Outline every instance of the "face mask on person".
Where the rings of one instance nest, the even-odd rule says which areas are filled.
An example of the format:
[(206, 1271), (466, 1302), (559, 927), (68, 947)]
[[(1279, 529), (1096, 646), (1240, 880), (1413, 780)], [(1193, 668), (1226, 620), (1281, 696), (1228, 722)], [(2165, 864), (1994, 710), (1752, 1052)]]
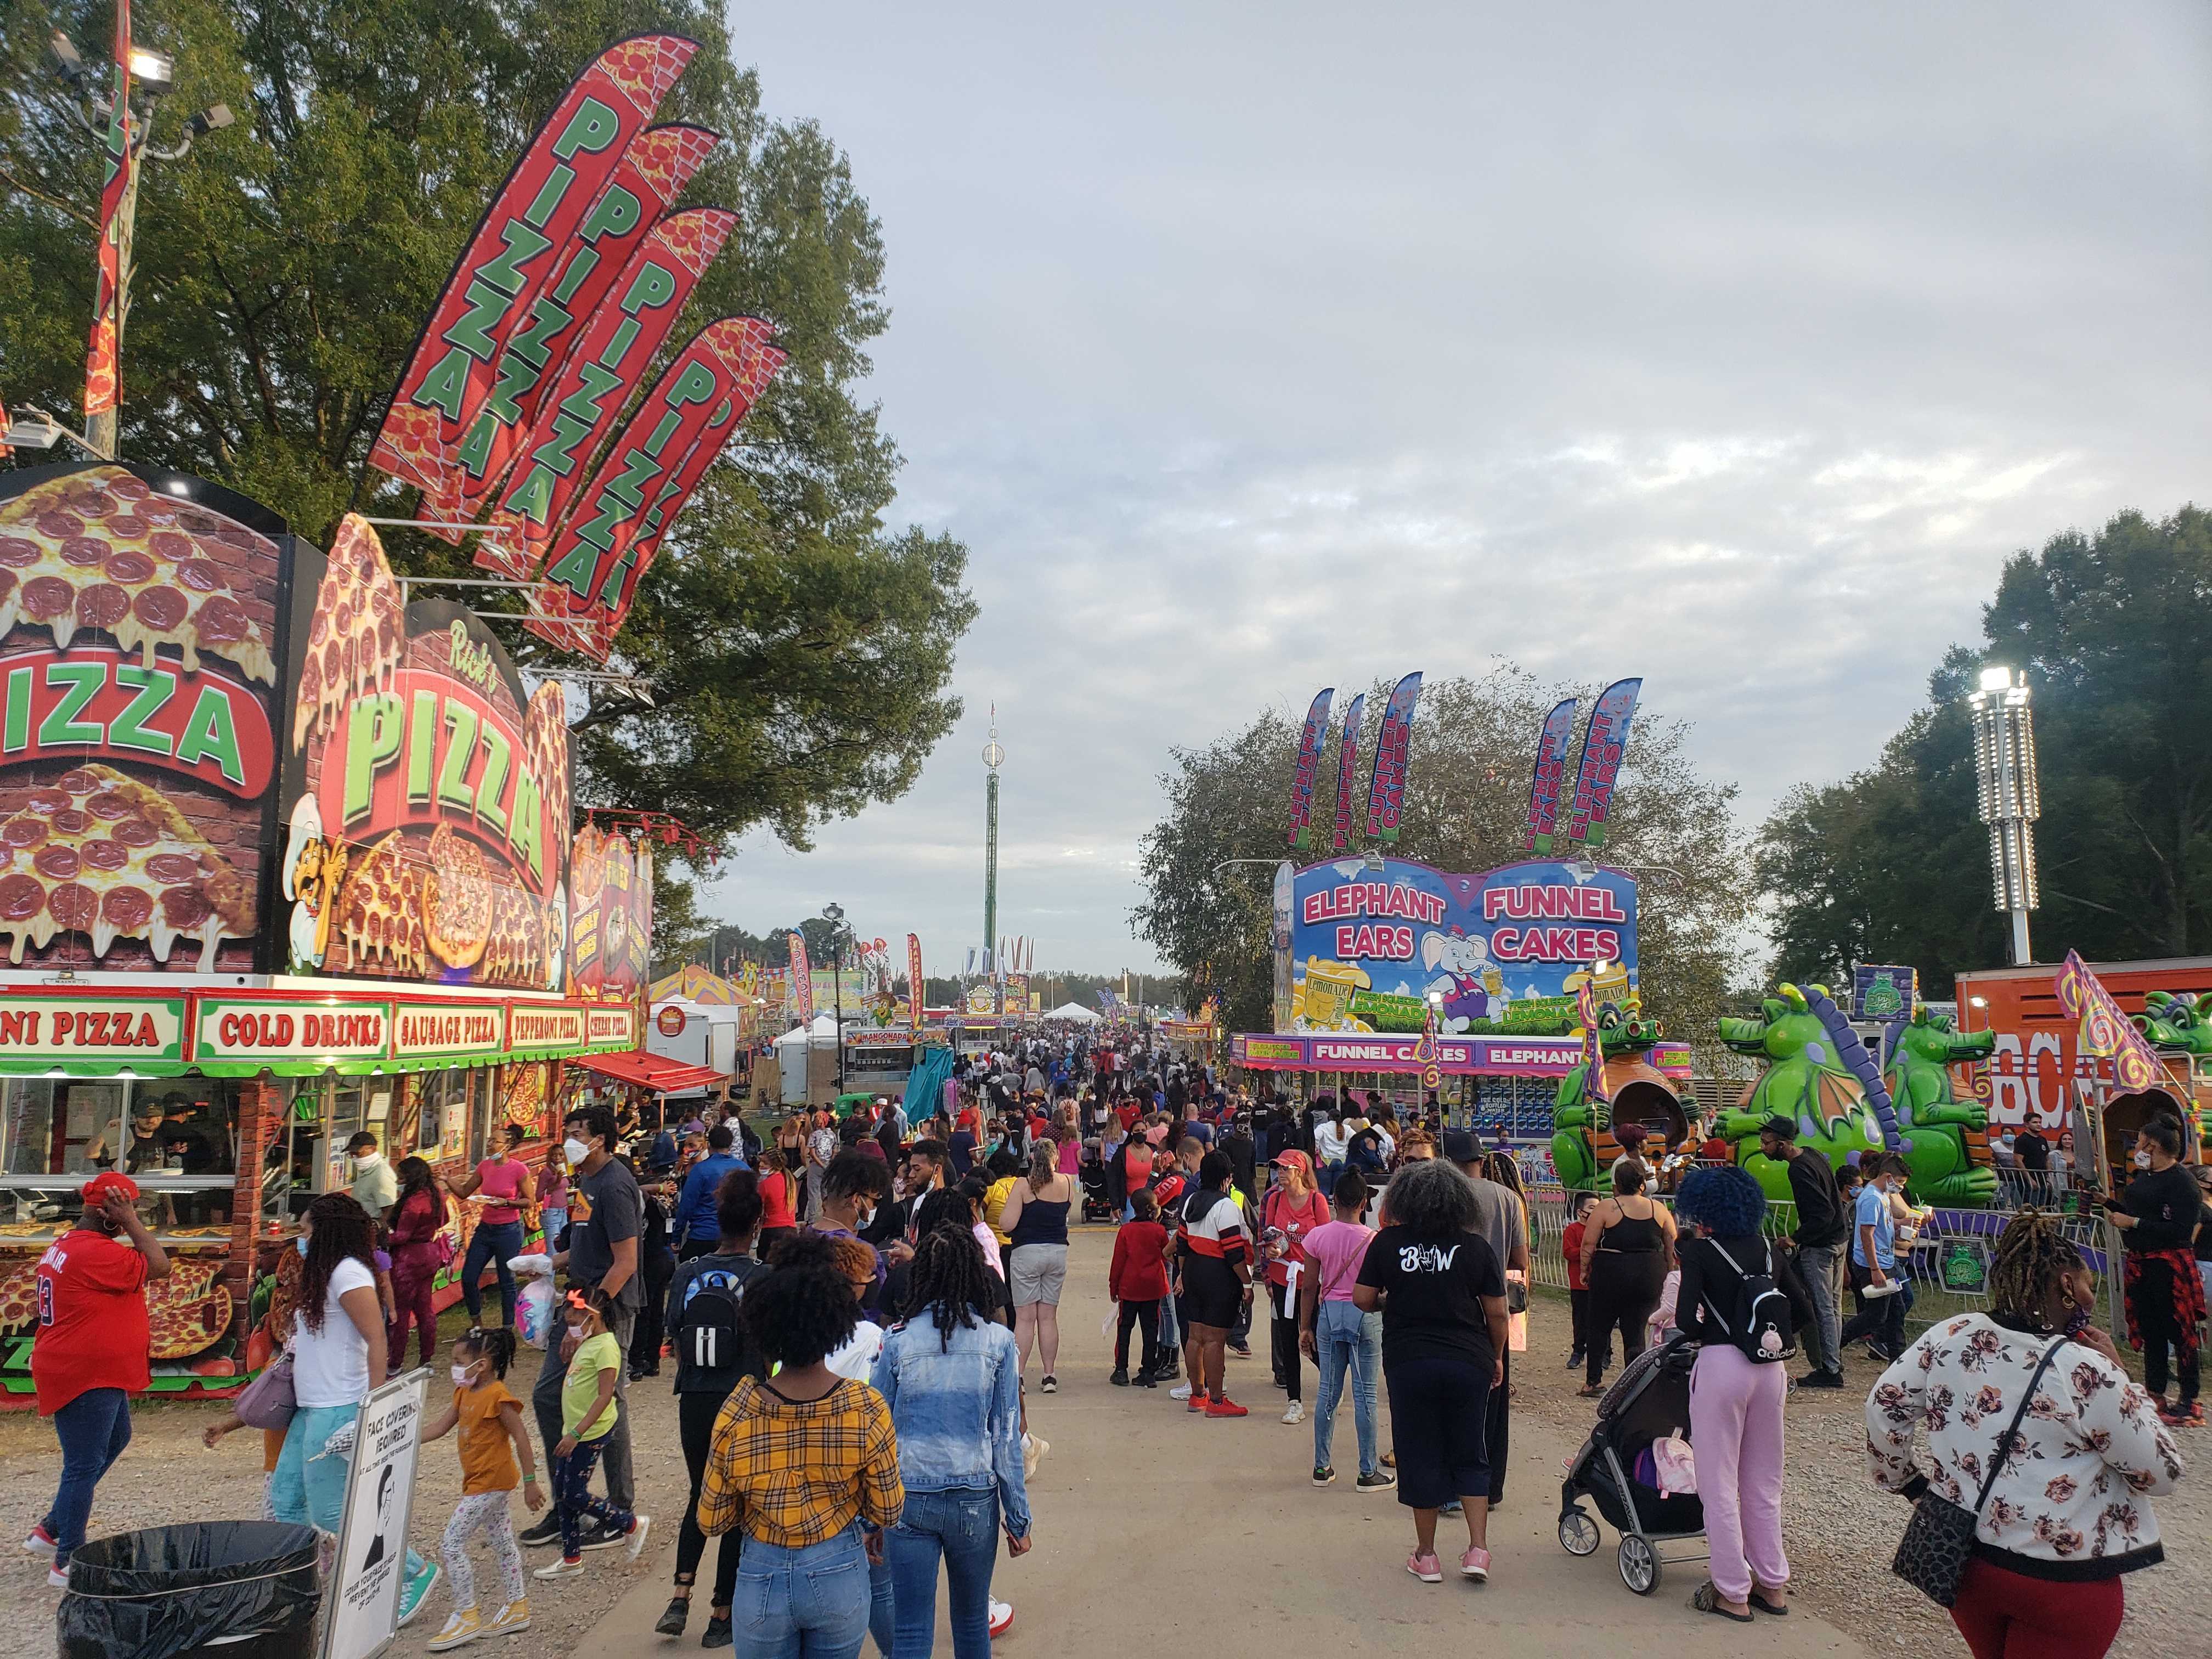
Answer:
[(2135, 1168), (2147, 1170), (2151, 1166), (2151, 1158), (2148, 1151), (2139, 1149), (2133, 1154), (2132, 1162)]
[(357, 1171), (368, 1170), (379, 1161), (379, 1154), (371, 1152), (356, 1154), (352, 1160), (355, 1168)]
[(295, 1240), (296, 1248), (299, 1254), (303, 1258), (307, 1255), (309, 1249), (309, 1238), (303, 1234)]
[(580, 1165), (590, 1155), (592, 1146), (587, 1142), (571, 1136), (563, 1142), (563, 1152), (569, 1164), (573, 1166)]
[(455, 1364), (449, 1368), (453, 1382), (458, 1387), (468, 1387), (474, 1370), (474, 1365)]

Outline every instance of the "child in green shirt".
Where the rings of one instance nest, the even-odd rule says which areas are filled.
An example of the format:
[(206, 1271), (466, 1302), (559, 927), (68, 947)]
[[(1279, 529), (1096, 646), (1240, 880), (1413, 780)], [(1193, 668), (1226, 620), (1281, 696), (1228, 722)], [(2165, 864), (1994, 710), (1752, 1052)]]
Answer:
[(590, 1492), (591, 1475), (620, 1410), (615, 1398), (618, 1370), (625, 1361), (620, 1345), (606, 1326), (603, 1295), (571, 1291), (565, 1313), (568, 1344), (572, 1345), (562, 1395), (563, 1438), (553, 1448), (553, 1480), (562, 1544), (562, 1559), (534, 1572), (538, 1579), (555, 1579), (581, 1575), (581, 1520), (588, 1515), (627, 1539), (627, 1554), (633, 1561), (642, 1553), (651, 1518), (621, 1510)]

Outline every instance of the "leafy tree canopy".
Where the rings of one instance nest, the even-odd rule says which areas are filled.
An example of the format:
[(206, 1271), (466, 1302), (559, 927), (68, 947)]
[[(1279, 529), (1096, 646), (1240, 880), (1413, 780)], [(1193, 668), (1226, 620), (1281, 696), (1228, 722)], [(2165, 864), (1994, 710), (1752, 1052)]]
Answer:
[[(747, 312), (772, 320), (791, 360), (697, 492), (643, 583), (613, 664), (648, 686), (653, 707), (601, 691), (575, 730), (580, 801), (670, 811), (720, 846), (759, 823), (804, 848), (811, 824), (904, 793), (960, 709), (946, 691), (956, 644), (976, 612), (963, 586), (966, 550), (951, 537), (885, 526), (899, 455), (859, 392), (869, 342), (886, 327), (882, 237), (842, 152), (814, 124), (766, 118), (755, 73), (732, 61), (720, 7), (695, 0), (158, 0), (133, 12), (137, 39), (175, 56), (178, 81), (155, 118), (154, 143), (173, 143), (188, 112), (225, 101), (239, 125), (203, 138), (185, 161), (149, 166), (141, 185), (134, 289), (124, 339), (121, 453), (216, 479), (267, 503), (324, 544), (344, 511), (413, 517), (414, 495), (362, 464), (414, 338), (494, 190), (577, 70), (613, 40), (663, 27), (702, 42), (658, 118), (696, 121), (726, 137), (683, 202), (738, 209), (743, 226), (702, 283), (665, 356), (713, 316)], [(80, 402), (100, 163), (45, 53), (56, 27), (100, 61), (113, 31), (107, 0), (17, 0), (0, 9), (0, 394), (70, 419)], [(403, 531), (386, 538), (401, 574), (477, 574), (442, 543)], [(560, 665), (554, 651), (517, 627), (501, 630), (526, 671)], [(671, 919), (689, 927), (683, 884), (662, 878)]]
[(2032, 922), (2037, 958), (2055, 961), (2071, 947), (2092, 961), (2185, 955), (2212, 946), (2212, 732), (2191, 714), (2212, 692), (2212, 520), (2191, 506), (2160, 522), (2124, 511), (2093, 536), (2069, 531), (2008, 561), (1977, 648), (1954, 647), (1929, 679), (1929, 702), (1887, 746), (1876, 766), (1832, 787), (1802, 788), (1784, 800), (1759, 834), (1757, 868), (1774, 904), (1780, 976), (1823, 979), (1862, 961), (1916, 964), (1929, 995), (1949, 996), (1956, 971), (2006, 961), (2006, 923), (1995, 910), (1986, 830), (1978, 821), (1972, 741), (1963, 701), (1984, 663), (2026, 670), (2032, 690), (2043, 813), (2035, 829), (2042, 902)]
[[(1287, 811), (1300, 725), (1272, 709), (1204, 749), (1173, 750), (1174, 769), (1162, 777), (1168, 811), (1141, 843), (1142, 876), (1149, 895), (1133, 913), (1134, 926), (1189, 980), (1193, 1000), (1217, 989), (1230, 1030), (1266, 1030), (1271, 1024), (1270, 878), (1259, 865), (1216, 870), (1226, 860), (1285, 857)], [(1639, 961), (1644, 1000), (1674, 1036), (1704, 1046), (1739, 974), (1731, 971), (1754, 901), (1748, 849), (1731, 818), (1736, 786), (1702, 777), (1686, 758), (1687, 726), (1643, 711), (1637, 715), (1611, 815), (1606, 861), (1665, 867), (1640, 872)], [(1480, 681), (1461, 678), (1425, 681), (1417, 714), (1397, 854), (1449, 871), (1475, 872), (1521, 859), (1534, 750), (1543, 718), (1560, 696), (1580, 694), (1587, 708), (1599, 687), (1543, 687), (1518, 668), (1504, 663)], [(1334, 743), (1318, 794), (1334, 822)], [(1383, 683), (1370, 690), (1370, 708), (1379, 707), (1391, 688)], [(1361, 788), (1365, 788), (1368, 750), (1363, 749)]]

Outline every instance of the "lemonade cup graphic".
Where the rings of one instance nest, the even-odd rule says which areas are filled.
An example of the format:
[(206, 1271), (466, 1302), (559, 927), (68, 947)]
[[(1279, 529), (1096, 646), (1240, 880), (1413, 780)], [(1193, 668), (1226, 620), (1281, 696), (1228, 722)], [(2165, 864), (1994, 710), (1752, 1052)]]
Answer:
[(1369, 975), (1353, 965), (1309, 957), (1304, 982), (1304, 1010), (1306, 1030), (1328, 1031), (1353, 1029), (1352, 1008), (1354, 992), (1370, 987)]

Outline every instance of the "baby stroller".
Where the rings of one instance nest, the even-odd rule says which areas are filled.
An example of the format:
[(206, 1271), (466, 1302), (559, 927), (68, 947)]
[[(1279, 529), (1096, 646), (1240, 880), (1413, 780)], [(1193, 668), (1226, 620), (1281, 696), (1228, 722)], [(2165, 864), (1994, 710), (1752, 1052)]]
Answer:
[(1656, 1591), (1663, 1564), (1705, 1560), (1705, 1553), (1662, 1556), (1660, 1544), (1704, 1537), (1702, 1503), (1696, 1495), (1664, 1493), (1635, 1478), (1638, 1461), (1657, 1439), (1678, 1430), (1687, 1435), (1689, 1384), (1698, 1346), (1680, 1334), (1661, 1346), (1647, 1350), (1626, 1366), (1599, 1402), (1597, 1421), (1570, 1465), (1563, 1486), (1558, 1536), (1571, 1554), (1586, 1558), (1599, 1548), (1601, 1531), (1578, 1500), (1588, 1496), (1607, 1523), (1621, 1534), (1616, 1560), (1623, 1583), (1640, 1595)]
[(1117, 1218), (1117, 1212), (1109, 1200), (1107, 1170), (1095, 1154), (1087, 1152), (1079, 1165), (1079, 1180), (1083, 1196), (1080, 1218), (1085, 1223), (1100, 1220), (1112, 1221)]

